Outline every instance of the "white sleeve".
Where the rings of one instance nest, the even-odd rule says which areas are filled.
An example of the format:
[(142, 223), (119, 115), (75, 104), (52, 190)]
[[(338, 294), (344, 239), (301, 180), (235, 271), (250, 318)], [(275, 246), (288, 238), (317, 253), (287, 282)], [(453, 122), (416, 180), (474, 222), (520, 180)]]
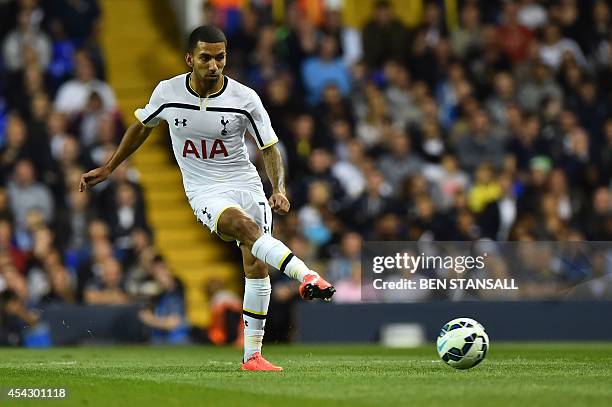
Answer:
[(255, 138), (258, 148), (262, 150), (275, 144), (278, 142), (278, 138), (273, 129), (271, 123), (269, 116), (256, 92), (251, 90), (246, 108), (248, 113), (247, 117), (248, 119), (247, 128), (251, 135)]
[(162, 121), (162, 117), (159, 116), (163, 109), (164, 99), (162, 95), (162, 81), (156, 87), (153, 92), (149, 101), (145, 107), (135, 110), (134, 114), (139, 121), (144, 125), (148, 127), (155, 127)]

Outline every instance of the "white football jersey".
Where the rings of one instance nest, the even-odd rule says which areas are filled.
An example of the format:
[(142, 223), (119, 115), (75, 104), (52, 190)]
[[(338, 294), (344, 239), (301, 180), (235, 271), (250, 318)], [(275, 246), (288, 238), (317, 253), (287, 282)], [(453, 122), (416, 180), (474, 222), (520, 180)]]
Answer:
[(164, 120), (168, 122), (174, 154), (181, 171), (186, 194), (191, 202), (197, 195), (222, 192), (233, 190), (244, 190), (259, 192), (263, 190), (261, 180), (254, 166), (249, 159), (245, 139), (246, 129), (254, 137), (260, 151), (277, 143), (278, 139), (271, 125), (270, 119), (257, 93), (252, 89), (226, 76), (221, 90), (203, 99), (189, 85), (190, 72), (160, 82), (154, 90), (148, 103), (144, 108), (135, 110), (135, 115), (141, 123), (149, 127), (154, 127)]

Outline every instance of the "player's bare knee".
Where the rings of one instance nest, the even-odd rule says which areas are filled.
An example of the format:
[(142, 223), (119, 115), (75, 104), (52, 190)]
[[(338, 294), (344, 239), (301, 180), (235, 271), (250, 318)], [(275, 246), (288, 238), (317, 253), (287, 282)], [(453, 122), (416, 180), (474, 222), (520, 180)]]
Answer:
[(236, 218), (233, 222), (234, 222), (235, 234), (240, 242), (248, 247), (252, 247), (253, 243), (261, 236), (262, 232), (260, 228), (255, 221), (248, 217), (243, 217)]
[(268, 265), (263, 262), (257, 260), (245, 267), (245, 274), (246, 278), (259, 279), (264, 278), (268, 276)]

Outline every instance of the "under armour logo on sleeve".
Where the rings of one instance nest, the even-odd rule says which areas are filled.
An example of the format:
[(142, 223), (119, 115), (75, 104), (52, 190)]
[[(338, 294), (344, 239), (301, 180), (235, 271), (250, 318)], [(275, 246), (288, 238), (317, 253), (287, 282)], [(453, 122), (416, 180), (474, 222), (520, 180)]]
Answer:
[(186, 127), (187, 123), (187, 119), (184, 119), (180, 120), (177, 118), (175, 118), (175, 126), (177, 126), (178, 127), (181, 122), (182, 124), (183, 125), (181, 126)]

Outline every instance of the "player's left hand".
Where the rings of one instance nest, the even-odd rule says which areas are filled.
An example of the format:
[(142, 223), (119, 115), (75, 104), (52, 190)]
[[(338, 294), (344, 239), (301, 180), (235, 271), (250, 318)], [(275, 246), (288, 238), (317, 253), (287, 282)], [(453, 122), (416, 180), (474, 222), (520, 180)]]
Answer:
[(284, 215), (288, 212), (290, 207), (290, 203), (284, 193), (279, 192), (275, 192), (270, 196), (269, 200), (269, 204), (272, 210), (277, 214)]

